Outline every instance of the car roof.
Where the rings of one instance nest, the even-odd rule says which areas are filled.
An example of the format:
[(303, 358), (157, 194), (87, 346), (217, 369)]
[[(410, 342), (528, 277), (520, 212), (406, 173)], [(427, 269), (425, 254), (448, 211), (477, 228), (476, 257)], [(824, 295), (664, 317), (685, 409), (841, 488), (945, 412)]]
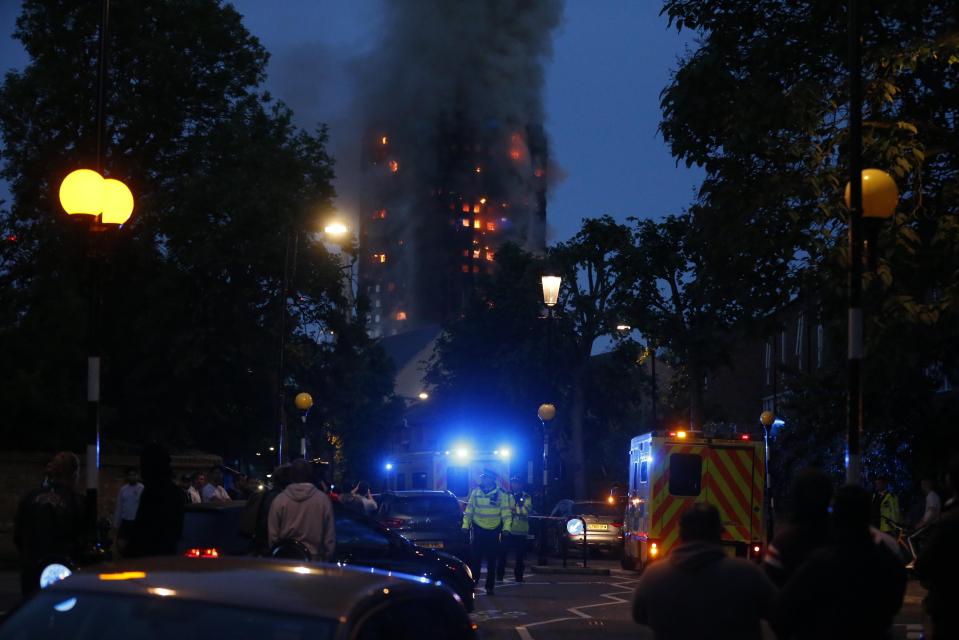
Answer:
[(148, 596), (171, 596), (190, 601), (281, 612), (299, 615), (341, 619), (364, 600), (392, 593), (394, 597), (414, 594), (440, 596), (448, 591), (426, 578), (369, 568), (356, 568), (337, 565), (254, 558), (233, 558), (199, 559), (169, 557), (126, 561), (89, 567), (48, 588), (52, 591), (99, 593)]

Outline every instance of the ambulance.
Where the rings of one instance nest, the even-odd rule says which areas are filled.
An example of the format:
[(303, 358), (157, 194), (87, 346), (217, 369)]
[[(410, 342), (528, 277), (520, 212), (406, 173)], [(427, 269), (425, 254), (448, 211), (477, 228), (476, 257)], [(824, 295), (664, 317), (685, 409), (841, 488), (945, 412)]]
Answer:
[(755, 439), (751, 433), (713, 433), (709, 435), (698, 431), (652, 431), (631, 439), (629, 457), (629, 487), (624, 523), (623, 568), (642, 571), (648, 564), (665, 558), (679, 542), (679, 520), (686, 509), (698, 502), (707, 502), (716, 506), (720, 513), (722, 546), (727, 554), (757, 560), (761, 558), (766, 538), (765, 488), (766, 460), (764, 443), (761, 436)]
[(479, 478), (482, 473), (487, 472), (493, 475), (499, 487), (508, 490), (510, 474), (510, 453), (507, 449), (488, 451), (474, 451), (462, 447), (440, 452), (433, 451), (406, 453), (395, 456), (391, 464), (391, 469), (387, 478), (390, 490), (449, 490), (461, 501), (467, 500), (471, 491), (479, 485)]

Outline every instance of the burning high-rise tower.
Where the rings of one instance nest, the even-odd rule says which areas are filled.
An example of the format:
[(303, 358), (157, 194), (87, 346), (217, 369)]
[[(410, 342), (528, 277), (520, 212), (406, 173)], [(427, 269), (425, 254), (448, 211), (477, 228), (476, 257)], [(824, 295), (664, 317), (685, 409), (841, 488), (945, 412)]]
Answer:
[(407, 3), (386, 3), (389, 29), (364, 76), (369, 91), (363, 95), (365, 114), (360, 205), (360, 288), (371, 299), (371, 331), (376, 335), (390, 335), (454, 317), (464, 306), (476, 277), (492, 269), (496, 249), (508, 240), (537, 253), (545, 248), (548, 157), (541, 102), (542, 60), (549, 53), (552, 29), (558, 24), (562, 4), (557, 0), (534, 2), (516, 0), (452, 3), (441, 0), (423, 0)]

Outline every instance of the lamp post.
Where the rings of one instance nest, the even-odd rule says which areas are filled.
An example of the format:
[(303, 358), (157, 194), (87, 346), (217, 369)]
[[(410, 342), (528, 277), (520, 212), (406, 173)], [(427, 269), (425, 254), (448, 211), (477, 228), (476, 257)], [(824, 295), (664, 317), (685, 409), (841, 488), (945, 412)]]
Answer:
[[(548, 514), (548, 503), (549, 465), (548, 461), (549, 453), (549, 434), (547, 424), (556, 417), (556, 407), (548, 402), (540, 405), (537, 411), (537, 415), (541, 423), (543, 438), (543, 461), (542, 488), (543, 512), (544, 516)], [(546, 520), (541, 520), (539, 540), (539, 548), (538, 565), (547, 565), (546, 552)]]
[(850, 260), (848, 289), (849, 293), (848, 324), (846, 481), (851, 484), (861, 484), (861, 438), (863, 425), (862, 374), (863, 340), (862, 286), (863, 265), (863, 218), (888, 218), (893, 214), (898, 198), (898, 191), (892, 178), (878, 169), (862, 170), (862, 75), (861, 22), (858, 0), (848, 0), (848, 51), (849, 83), (849, 182), (846, 187), (846, 203), (849, 209), (848, 243)]
[(295, 396), (294, 401), (295, 406), (301, 413), (301, 428), (300, 451), (300, 456), (305, 459), (306, 455), (307, 442), (306, 435), (306, 423), (309, 411), (313, 405), (313, 398), (309, 393), (301, 392)]
[(346, 317), (351, 318), (355, 304), (355, 300), (353, 272), (357, 257), (354, 245), (354, 239), (349, 225), (341, 220), (333, 219), (324, 226), (323, 233), (324, 238), (327, 242), (327, 249), (331, 254), (348, 253), (348, 262), (340, 267), (346, 278), (347, 300), (350, 306)]
[[(105, 127), (104, 86), (107, 67), (107, 36), (109, 21), (109, 0), (101, 0), (101, 11), (98, 40), (96, 111), (95, 170), (79, 169), (68, 174), (61, 183), (58, 196), (61, 206), (68, 215), (87, 220), (91, 234), (107, 232), (116, 229), (131, 217), (135, 202), (130, 190), (122, 181), (102, 176), (103, 131)], [(100, 281), (101, 273), (98, 252), (91, 247), (88, 252), (91, 268), (90, 313), (88, 332), (87, 393), (86, 427), (87, 433), (86, 462), (87, 473), (86, 484), (87, 489), (86, 504), (88, 526), (96, 539), (100, 437), (100, 393), (101, 347), (100, 310), (102, 304)]]

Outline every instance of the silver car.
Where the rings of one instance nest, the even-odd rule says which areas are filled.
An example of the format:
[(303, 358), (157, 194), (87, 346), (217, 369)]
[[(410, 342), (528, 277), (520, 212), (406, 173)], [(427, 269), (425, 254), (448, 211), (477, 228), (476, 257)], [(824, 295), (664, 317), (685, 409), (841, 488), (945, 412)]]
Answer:
[(568, 552), (583, 544), (583, 520), (585, 520), (587, 546), (592, 549), (602, 549), (619, 553), (622, 546), (625, 503), (613, 497), (612, 501), (574, 501), (570, 499), (559, 500), (550, 515), (561, 520), (552, 520), (552, 534), (549, 539), (554, 550), (561, 551), (562, 540), (565, 536)]

